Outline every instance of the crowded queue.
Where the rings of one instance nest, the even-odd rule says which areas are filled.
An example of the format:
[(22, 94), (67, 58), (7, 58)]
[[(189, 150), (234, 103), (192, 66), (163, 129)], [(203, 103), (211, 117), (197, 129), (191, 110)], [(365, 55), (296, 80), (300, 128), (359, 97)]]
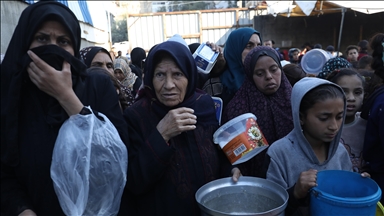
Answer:
[[(328, 169), (345, 170), (359, 173), (364, 177), (372, 178), (384, 190), (384, 82), (384, 33), (376, 33), (370, 40), (348, 48), (346, 59), (339, 56), (330, 58), (324, 65), (322, 71), (315, 77), (302, 70), (299, 56), (300, 50), (292, 49), (290, 65), (283, 65), (282, 53), (269, 46), (263, 46), (262, 34), (253, 28), (240, 28), (231, 32), (223, 48), (213, 43), (206, 42), (213, 51), (219, 53), (219, 59), (209, 75), (200, 76), (190, 47), (182, 38), (176, 38), (154, 45), (146, 56), (144, 49), (136, 48), (132, 52), (132, 62), (101, 47), (87, 47), (80, 50), (81, 32), (77, 18), (69, 8), (59, 2), (41, 1), (27, 7), (21, 15), (1, 65), (1, 213), (5, 215), (65, 215), (61, 198), (57, 196), (57, 183), (52, 180), (50, 173), (54, 148), (61, 131), (61, 127), (70, 119), (92, 115), (100, 119), (105, 115), (113, 124), (108, 130), (116, 131), (128, 154), (127, 166), (125, 184), (118, 209), (105, 208), (104, 215), (201, 215), (200, 210), (195, 198), (196, 191), (205, 184), (220, 178), (229, 177), (236, 183), (243, 176), (254, 176), (275, 182), (287, 190), (289, 198), (286, 214), (308, 215), (308, 191), (316, 185), (317, 172)], [(257, 116), (257, 122), (268, 143), (269, 147), (248, 161), (235, 166), (230, 163), (221, 149), (213, 141), (213, 134), (220, 127), (212, 96), (219, 97), (224, 101), (221, 125), (245, 113), (251, 113)], [(356, 69), (369, 57), (370, 71)], [(108, 174), (109, 182), (117, 181), (118, 175)], [(93, 178), (103, 177), (104, 173), (97, 173)], [(96, 131), (101, 134), (107, 134), (106, 129)]]

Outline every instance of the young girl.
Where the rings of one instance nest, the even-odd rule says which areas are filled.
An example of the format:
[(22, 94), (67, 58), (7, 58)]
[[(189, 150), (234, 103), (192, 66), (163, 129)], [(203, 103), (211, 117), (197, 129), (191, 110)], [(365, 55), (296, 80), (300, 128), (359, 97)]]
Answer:
[(343, 143), (349, 154), (353, 167), (353, 172), (360, 172), (363, 165), (363, 158), (362, 154), (364, 142), (364, 138), (366, 127), (366, 120), (360, 118), (360, 111), (363, 103), (364, 95), (364, 84), (365, 80), (355, 69), (349, 68), (343, 68), (345, 69), (336, 70), (329, 74), (327, 78), (330, 81), (340, 86), (344, 91), (346, 98), (346, 116), (344, 122), (344, 127), (341, 136), (340, 142)]
[(343, 170), (352, 171), (352, 165), (348, 153), (342, 144), (339, 143), (345, 115), (346, 103), (346, 99), (342, 89), (335, 84), (323, 79), (309, 77), (305, 77), (294, 85), (291, 98), (294, 129), (285, 137), (277, 141), (269, 147), (266, 158), (269, 160), (266, 178), (286, 188), (289, 195), (288, 205), (286, 209), (287, 214), (297, 213), (300, 215), (309, 215), (309, 189), (316, 186), (317, 171), (329, 169), (334, 170)]

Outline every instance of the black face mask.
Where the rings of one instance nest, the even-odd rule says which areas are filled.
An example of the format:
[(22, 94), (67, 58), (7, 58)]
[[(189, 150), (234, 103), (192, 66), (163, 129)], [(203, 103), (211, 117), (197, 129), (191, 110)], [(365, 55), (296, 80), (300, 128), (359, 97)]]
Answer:
[[(68, 62), (71, 66), (71, 71), (73, 75), (80, 75), (81, 72), (86, 70), (86, 65), (80, 60), (75, 57), (65, 50), (55, 45), (44, 45), (46, 46), (41, 46), (34, 48), (31, 49), (36, 55), (48, 64), (57, 70), (61, 71), (64, 60)], [(32, 60), (28, 55), (26, 52), (22, 60), (23, 68), (25, 68), (29, 65)]]

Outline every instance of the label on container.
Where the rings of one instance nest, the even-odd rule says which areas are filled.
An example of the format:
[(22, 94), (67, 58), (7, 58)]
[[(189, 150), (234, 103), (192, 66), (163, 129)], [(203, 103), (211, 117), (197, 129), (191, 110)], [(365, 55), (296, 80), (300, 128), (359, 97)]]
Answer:
[(223, 150), (229, 160), (232, 164), (251, 151), (257, 148), (261, 147), (268, 146), (268, 144), (266, 140), (258, 126), (256, 121), (252, 118), (248, 118), (246, 121), (246, 130), (242, 133), (235, 137), (224, 146)]

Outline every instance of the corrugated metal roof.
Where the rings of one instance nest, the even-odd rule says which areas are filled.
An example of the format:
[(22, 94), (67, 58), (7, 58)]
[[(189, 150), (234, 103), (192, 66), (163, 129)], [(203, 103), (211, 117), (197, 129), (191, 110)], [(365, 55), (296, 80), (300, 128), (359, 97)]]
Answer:
[[(94, 26), (93, 22), (92, 21), (92, 17), (89, 10), (88, 9), (88, 2), (86, 1), (75, 1), (59, 0), (55, 0), (69, 7), (76, 16), (78, 20), (89, 24), (93, 26)], [(31, 4), (38, 2), (39, 1), (33, 0), (25, 0), (26, 3)]]

